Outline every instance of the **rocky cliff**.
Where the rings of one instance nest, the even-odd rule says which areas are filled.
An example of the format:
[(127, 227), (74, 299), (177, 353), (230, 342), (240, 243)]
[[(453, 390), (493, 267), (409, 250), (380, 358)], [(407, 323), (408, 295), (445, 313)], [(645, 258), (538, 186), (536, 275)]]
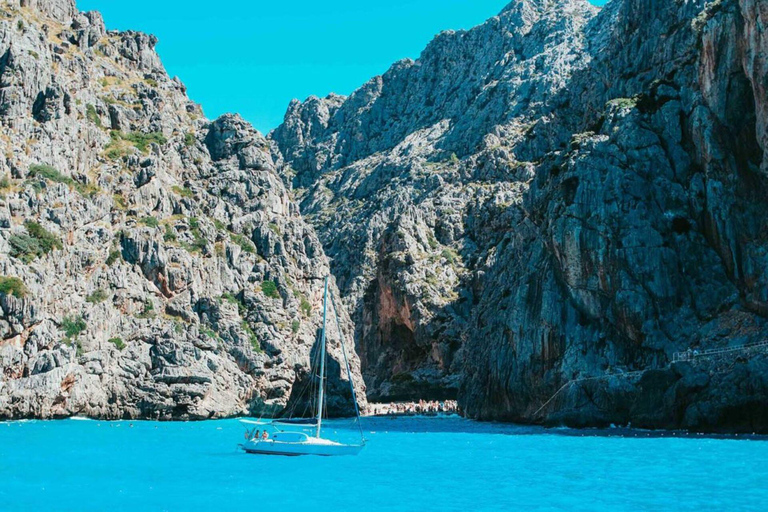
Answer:
[[(283, 124), (265, 139), (236, 115), (210, 121), (161, 66), (152, 35), (107, 32), (98, 13), (79, 13), (71, 0), (6, 0), (0, 4), (0, 312), (0, 418), (61, 416), (203, 418), (303, 407), (317, 335), (323, 276), (333, 272), (332, 293), (341, 306), (343, 335), (355, 338), (360, 359), (353, 358), (356, 387), (374, 399), (458, 397), (469, 417), (583, 426), (626, 425), (718, 431), (768, 432), (768, 357), (759, 350), (672, 363), (675, 352), (735, 347), (764, 340), (768, 331), (768, 203), (768, 39), (768, 7), (760, 0), (613, 0), (601, 11), (584, 0), (516, 0), (481, 27), (438, 35), (417, 60), (402, 60), (348, 97), (332, 96), (291, 103)], [(331, 331), (331, 411), (344, 414), (350, 406), (336, 332)]]
[[(439, 34), (416, 61), (401, 61), (348, 97), (311, 98), (291, 105), (283, 123), (271, 136), (273, 152), (285, 180), (294, 186), (304, 215), (317, 229), (354, 320), (359, 353), (370, 396), (377, 398), (456, 394), (470, 417), (576, 425), (630, 424), (650, 428), (688, 428), (707, 431), (768, 431), (768, 359), (762, 355), (670, 364), (676, 351), (731, 347), (765, 339), (768, 298), (766, 215), (768, 41), (764, 34), (768, 20), (766, 3), (758, 0), (614, 0), (600, 11), (582, 0), (519, 0), (474, 30)], [(564, 390), (543, 409), (539, 408), (562, 386)], [(570, 379), (601, 378), (568, 386)]]
[(583, 28), (598, 10), (584, 1), (546, 7), (546, 2), (513, 2), (499, 16), (468, 32), (443, 32), (425, 49), (418, 61), (403, 60), (347, 98), (336, 96), (291, 104), (284, 123), (271, 135), (301, 200), (302, 211), (317, 228), (355, 321), (359, 351), (370, 396), (378, 399), (456, 396), (464, 364), (462, 348), (468, 336), (471, 314), (482, 292), (476, 269), (483, 254), (499, 244), (515, 210), (508, 207), (519, 200), (534, 172), (533, 164), (515, 159), (512, 144), (555, 107), (552, 103), (574, 70), (587, 65)]
[[(195, 419), (282, 410), (287, 405), (301, 408), (304, 398), (299, 392), (310, 377), (310, 356), (314, 357), (324, 277), (329, 274), (328, 261), (312, 227), (305, 223), (275, 169), (268, 142), (239, 117), (228, 115), (211, 122), (187, 97), (182, 82), (167, 75), (154, 49), (156, 38), (141, 33), (107, 31), (98, 12), (79, 13), (72, 0), (13, 0), (0, 3), (0, 362), (0, 418), (86, 416), (105, 418)], [(331, 331), (331, 413), (350, 413), (351, 402), (336, 331)], [(343, 333), (351, 340), (352, 324), (342, 307)], [(354, 357), (355, 383), (364, 399), (358, 359)]]

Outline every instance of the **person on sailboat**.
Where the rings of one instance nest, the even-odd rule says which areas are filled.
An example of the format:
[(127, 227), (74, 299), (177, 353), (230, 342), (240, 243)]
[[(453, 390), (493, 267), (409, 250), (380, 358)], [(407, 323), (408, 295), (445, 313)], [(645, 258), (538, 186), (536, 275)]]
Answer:
[(260, 430), (256, 429), (254, 434), (253, 439), (258, 440), (260, 436)]
[(265, 429), (262, 434), (261, 439), (264, 441), (268, 440), (269, 436), (269, 435), (266, 429)]

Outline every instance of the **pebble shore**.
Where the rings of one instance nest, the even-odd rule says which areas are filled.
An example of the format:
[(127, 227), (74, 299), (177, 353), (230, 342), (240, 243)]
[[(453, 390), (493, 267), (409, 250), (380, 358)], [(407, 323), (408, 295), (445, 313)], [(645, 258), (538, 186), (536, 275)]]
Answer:
[(456, 400), (436, 401), (429, 401), (421, 400), (417, 402), (369, 403), (367, 408), (364, 412), (364, 416), (389, 416), (430, 415), (450, 415), (454, 414), (463, 415)]

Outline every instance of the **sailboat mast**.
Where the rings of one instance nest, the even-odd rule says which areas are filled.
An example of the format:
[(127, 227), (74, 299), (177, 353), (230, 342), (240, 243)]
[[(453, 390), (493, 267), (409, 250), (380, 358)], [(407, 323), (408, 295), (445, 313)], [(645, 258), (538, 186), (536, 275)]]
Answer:
[(316, 437), (320, 437), (322, 421), (322, 416), (324, 405), (325, 381), (326, 338), (327, 301), (328, 293), (328, 278), (326, 275), (324, 288), (323, 311), (323, 324), (321, 337), (320, 380), (317, 405), (317, 422)]
[(344, 337), (340, 322), (339, 321), (338, 312), (333, 295), (331, 295), (331, 302), (333, 309), (338, 332), (339, 332), (341, 346), (348, 378), (358, 426), (362, 442), (365, 443), (365, 440), (360, 420), (360, 416), (352, 373), (344, 342)]

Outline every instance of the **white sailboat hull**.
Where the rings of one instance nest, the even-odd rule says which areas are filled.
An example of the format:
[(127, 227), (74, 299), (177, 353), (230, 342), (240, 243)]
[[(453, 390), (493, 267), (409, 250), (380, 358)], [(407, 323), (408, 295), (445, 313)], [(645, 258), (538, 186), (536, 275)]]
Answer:
[(320, 438), (308, 437), (304, 440), (299, 442), (284, 442), (279, 440), (279, 433), (278, 439), (258, 440), (250, 440), (241, 445), (242, 449), (246, 452), (252, 454), (294, 456), (306, 455), (329, 456), (347, 456), (356, 455), (363, 449), (364, 445), (353, 445), (343, 444)]

